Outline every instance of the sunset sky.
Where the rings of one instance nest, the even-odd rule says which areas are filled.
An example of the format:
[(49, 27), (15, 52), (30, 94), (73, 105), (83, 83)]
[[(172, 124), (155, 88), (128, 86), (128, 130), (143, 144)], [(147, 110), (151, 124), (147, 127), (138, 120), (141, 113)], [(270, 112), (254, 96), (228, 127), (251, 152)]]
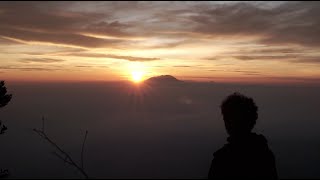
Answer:
[(183, 80), (229, 82), (243, 82), (320, 83), (320, 2), (315, 2), (0, 2), (0, 78), (7, 81), (107, 81), (128, 80), (132, 79), (132, 74), (140, 74), (143, 79), (153, 76), (169, 74)]

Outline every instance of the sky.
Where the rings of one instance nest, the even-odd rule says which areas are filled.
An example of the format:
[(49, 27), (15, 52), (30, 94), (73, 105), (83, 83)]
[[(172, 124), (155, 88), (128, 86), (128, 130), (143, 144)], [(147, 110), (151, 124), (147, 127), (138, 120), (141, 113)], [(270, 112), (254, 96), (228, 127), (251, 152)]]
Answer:
[(303, 83), (320, 84), (320, 2), (238, 2), (234, 1), (224, 2), (164, 2), (139, 2), (135, 1), (127, 2), (86, 2), (0, 2), (0, 77), (5, 80), (12, 81), (107, 81), (130, 80), (137, 74), (143, 79), (158, 75), (169, 74), (183, 80), (227, 82), (282, 83)]

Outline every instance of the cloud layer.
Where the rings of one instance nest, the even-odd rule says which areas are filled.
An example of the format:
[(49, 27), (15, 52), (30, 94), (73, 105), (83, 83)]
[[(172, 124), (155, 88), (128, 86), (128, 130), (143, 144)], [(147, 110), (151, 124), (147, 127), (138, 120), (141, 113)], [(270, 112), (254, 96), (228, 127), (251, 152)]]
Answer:
[[(279, 67), (286, 71), (287, 67), (292, 69), (292, 73), (305, 73), (297, 76), (320, 76), (320, 70), (310, 66), (307, 70), (299, 70), (299, 64), (318, 64), (320, 60), (320, 3), (316, 2), (146, 2), (0, 2), (0, 44), (2, 48), (0, 56), (5, 57), (9, 54), (17, 54), (17, 57), (10, 56), (18, 62), (27, 64), (38, 63), (48, 64), (55, 63), (72, 62), (71, 65), (86, 66), (85, 61), (95, 61), (90, 63), (97, 63), (105, 58), (107, 62), (113, 62), (117, 60), (149, 62), (163, 72), (172, 71), (172, 68), (177, 69), (177, 73), (195, 73), (199, 69), (199, 77), (215, 76), (214, 72), (222, 72), (217, 67), (227, 62), (239, 67), (234, 67), (225, 70), (237, 72), (233, 69), (241, 69), (242, 73), (251, 74), (262, 74), (275, 72), (270, 70), (273, 62), (280, 62)], [(209, 70), (212, 74), (204, 74), (201, 70)], [(12, 67), (8, 60), (4, 65)], [(194, 67), (194, 64), (200, 64), (202, 68)], [(180, 74), (186, 77), (191, 74)], [(261, 63), (260, 68), (255, 63)], [(270, 66), (262, 69), (263, 65)]]
[[(58, 2), (1, 2), (0, 13), (0, 35), (6, 37), (27, 41), (35, 41), (79, 46), (84, 47), (102, 47), (116, 44), (123, 41), (114, 38), (145, 37), (166, 35), (169, 36), (209, 36), (213, 38), (217, 36), (257, 36), (260, 43), (269, 44), (298, 44), (304, 46), (320, 46), (319, 28), (320, 22), (320, 7), (318, 2), (293, 2), (283, 3), (275, 7), (271, 7), (242, 2), (236, 3), (214, 3), (208, 4), (209, 2), (194, 3), (178, 2), (171, 4), (171, 2), (154, 3), (138, 2), (134, 3), (130, 6), (124, 2), (115, 3), (111, 2), (104, 2), (102, 5), (97, 2), (91, 2), (91, 7), (101, 6), (100, 8), (83, 10), (86, 3)], [(88, 35), (105, 36), (112, 37), (109, 39), (93, 37)], [(112, 7), (123, 13), (118, 13), (111, 11)], [(102, 7), (108, 7), (106, 11), (102, 11)], [(163, 7), (171, 5), (170, 8), (163, 9)]]

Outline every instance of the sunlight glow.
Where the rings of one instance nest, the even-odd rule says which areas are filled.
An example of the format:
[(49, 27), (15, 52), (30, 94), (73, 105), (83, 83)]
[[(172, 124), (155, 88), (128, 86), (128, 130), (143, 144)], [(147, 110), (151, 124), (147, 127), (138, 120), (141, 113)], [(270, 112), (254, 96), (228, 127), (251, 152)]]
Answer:
[(133, 71), (132, 74), (132, 81), (136, 83), (138, 83), (142, 81), (143, 77), (143, 75), (144, 73), (140, 71)]
[(142, 82), (145, 78), (145, 75), (146, 77), (148, 71), (144, 63), (140, 62), (130, 62), (128, 65), (128, 71), (126, 71), (130, 73), (129, 77), (130, 76), (131, 81), (135, 82), (133, 83), (138, 83)]

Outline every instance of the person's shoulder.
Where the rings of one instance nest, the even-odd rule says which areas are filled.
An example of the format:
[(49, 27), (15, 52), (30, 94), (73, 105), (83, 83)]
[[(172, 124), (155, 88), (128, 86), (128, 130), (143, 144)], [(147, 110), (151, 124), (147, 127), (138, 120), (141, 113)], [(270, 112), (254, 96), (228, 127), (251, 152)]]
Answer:
[(254, 144), (262, 149), (266, 150), (270, 150), (269, 149), (268, 141), (264, 135), (260, 134), (253, 134), (252, 138), (253, 140), (251, 141), (255, 143)]
[(269, 143), (268, 142), (268, 141), (264, 135), (263, 134), (251, 133), (251, 138), (258, 142), (265, 144)]
[(229, 144), (225, 144), (225, 145), (213, 153), (213, 156), (216, 158), (227, 156), (225, 155), (228, 154), (229, 151), (230, 153), (230, 145)]
[(273, 158), (274, 156), (274, 155), (270, 148), (268, 144), (268, 140), (266, 139), (264, 135), (260, 134), (256, 134), (255, 139), (255, 143), (254, 147), (255, 145), (254, 152), (255, 150), (258, 154), (258, 152), (265, 155), (264, 156), (264, 157), (269, 158)]

